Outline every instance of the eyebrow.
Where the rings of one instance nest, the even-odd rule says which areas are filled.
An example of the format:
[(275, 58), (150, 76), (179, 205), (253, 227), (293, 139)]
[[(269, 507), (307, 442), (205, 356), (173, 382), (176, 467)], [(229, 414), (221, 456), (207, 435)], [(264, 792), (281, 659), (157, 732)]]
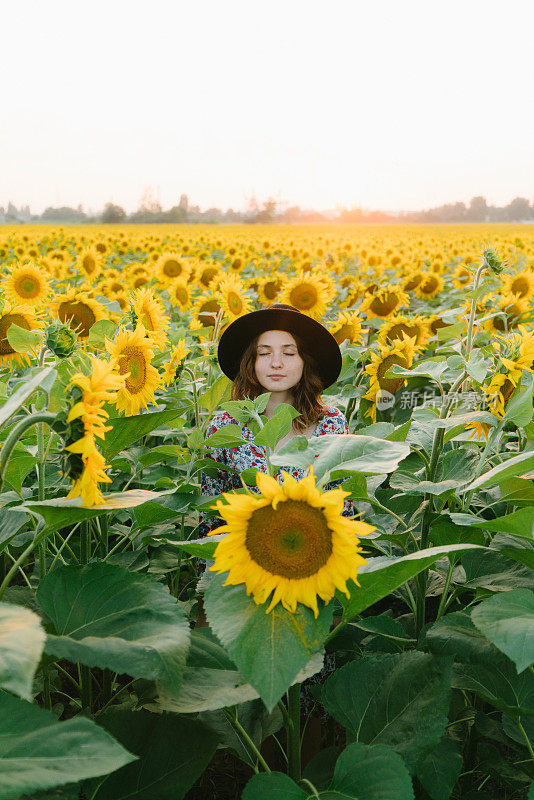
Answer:
[[(257, 347), (260, 348), (265, 348), (272, 349), (272, 345), (266, 344), (258, 344)], [(292, 347), (296, 348), (296, 344), (292, 343), (287, 343), (282, 345), (282, 347)]]

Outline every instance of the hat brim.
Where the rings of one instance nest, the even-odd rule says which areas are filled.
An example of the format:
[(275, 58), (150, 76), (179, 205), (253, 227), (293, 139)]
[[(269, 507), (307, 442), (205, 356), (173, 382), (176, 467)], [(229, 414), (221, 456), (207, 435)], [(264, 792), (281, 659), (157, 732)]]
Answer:
[(298, 335), (309, 343), (311, 352), (316, 360), (318, 375), (325, 389), (336, 381), (341, 371), (342, 359), (338, 343), (329, 331), (319, 322), (289, 306), (283, 307), (279, 306), (253, 311), (237, 319), (226, 328), (221, 337), (218, 348), (218, 360), (223, 373), (232, 380), (237, 376), (243, 355), (251, 341), (258, 335), (269, 330), (284, 330)]

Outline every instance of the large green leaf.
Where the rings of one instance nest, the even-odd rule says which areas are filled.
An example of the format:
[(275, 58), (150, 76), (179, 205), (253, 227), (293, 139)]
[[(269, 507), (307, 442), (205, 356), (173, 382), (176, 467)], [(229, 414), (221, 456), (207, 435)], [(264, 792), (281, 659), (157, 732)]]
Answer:
[(2, 508), (0, 515), (0, 553), (8, 543), (28, 521), (30, 519), (29, 515), (17, 508), (12, 510), (9, 508)]
[(517, 670), (521, 672), (534, 662), (534, 592), (527, 589), (517, 589), (486, 599), (471, 611), (471, 618), (478, 629), (516, 664)]
[(40, 371), (29, 380), (25, 381), (9, 398), (0, 408), (0, 427), (28, 400), (35, 390), (41, 386), (47, 379), (52, 378), (57, 374), (53, 367), (46, 367)]
[(464, 526), (471, 526), (487, 530), (507, 533), (534, 541), (534, 506), (529, 506), (520, 508), (510, 514), (494, 519), (488, 520), (468, 514), (460, 513), (454, 513), (450, 514), (451, 520), (456, 524)]
[(330, 434), (311, 438), (306, 449), (292, 450), (296, 445), (289, 442), (270, 458), (272, 463), (281, 466), (293, 466), (305, 469), (313, 465), (314, 474), (318, 478), (332, 479), (357, 471), (370, 475), (393, 472), (401, 461), (409, 455), (410, 449), (409, 445), (403, 442), (394, 442), (369, 436), (362, 436), (347, 434), (341, 435)]
[(514, 664), (506, 657), (498, 653), (498, 655), (491, 664), (483, 663), (455, 664), (453, 679), (453, 687), (461, 689), (471, 691), (496, 708), (516, 716), (523, 714), (534, 714), (534, 675), (528, 670), (518, 675)]
[(159, 493), (148, 490), (136, 489), (123, 492), (104, 494), (104, 502), (98, 505), (90, 507), (84, 507), (80, 497), (71, 499), (59, 498), (42, 501), (28, 501), (17, 508), (17, 510), (27, 510), (42, 517), (48, 529), (54, 530), (109, 513), (111, 511), (132, 508), (159, 497)]
[(255, 438), (256, 445), (262, 446), (266, 446), (271, 449), (274, 449), (280, 440), (284, 438), (291, 430), (293, 420), (298, 414), (294, 408), (287, 404), (281, 404), (276, 410), (276, 412), (272, 418), (266, 421), (264, 425), (257, 434)]
[(209, 389), (200, 396), (198, 400), (198, 405), (203, 408), (206, 408), (210, 414), (223, 403), (224, 400), (229, 396), (232, 383), (225, 375), (221, 375), (212, 385)]
[(5, 483), (10, 486), (20, 495), (23, 482), (26, 477), (34, 468), (38, 462), (38, 458), (28, 453), (20, 453), (16, 452), (11, 455), (4, 473)]
[(424, 758), (436, 747), (442, 736), (447, 722), (452, 671), (452, 658), (440, 658), (419, 651), (399, 654), (381, 654), (350, 662), (336, 671), (325, 683), (321, 695), (321, 702), (329, 713), (350, 731), (355, 740), (367, 744), (386, 744), (400, 754), (413, 774)]
[(300, 788), (290, 777), (283, 773), (273, 771), (269, 773), (261, 773), (253, 776), (246, 786), (242, 796), (242, 800), (272, 800), (277, 797), (280, 800), (307, 800), (309, 793)]
[(204, 602), (207, 618), (212, 628), (236, 665), (242, 676), (255, 688), (270, 711), (294, 680), (296, 676), (322, 647), (331, 625), (333, 613), (333, 603), (321, 608), (316, 621), (311, 610), (299, 604), (294, 615), (278, 604), (266, 615), (267, 602), (258, 606), (251, 597), (247, 596), (244, 585), (224, 586), (227, 574), (214, 576), (207, 587)]
[(478, 664), (483, 663), (491, 664), (499, 658), (499, 652), (480, 632), (472, 622), (470, 614), (466, 611), (449, 613), (428, 627), (422, 639), (421, 645), (428, 649), (436, 655), (447, 655), (454, 656), (456, 660), (466, 663)]
[(525, 427), (532, 421), (533, 409), (534, 375), (529, 375), (527, 385), (523, 386), (518, 386), (507, 404), (504, 419), (509, 420), (518, 426)]
[(80, 716), (59, 723), (54, 714), (25, 701), (0, 692), (0, 800), (19, 797), (20, 795), (110, 773), (133, 761), (136, 757), (128, 752), (104, 730), (88, 719)]
[(462, 490), (464, 492), (470, 492), (476, 489), (504, 482), (504, 481), (516, 476), (520, 476), (534, 469), (534, 451), (526, 451), (508, 459), (479, 477)]
[(248, 441), (242, 437), (242, 427), (236, 424), (231, 423), (223, 426), (205, 439), (204, 446), (207, 448), (227, 448), (238, 447), (244, 444), (248, 444)]
[(443, 739), (437, 746), (423, 761), (418, 769), (417, 776), (423, 786), (433, 800), (449, 800), (454, 786), (458, 779), (462, 768), (462, 757), (456, 743), (449, 739)]
[(344, 618), (348, 620), (361, 613), (372, 605), (385, 597), (404, 583), (412, 578), (444, 556), (476, 548), (481, 549), (478, 545), (466, 544), (454, 544), (430, 548), (398, 558), (392, 557), (378, 557), (369, 559), (368, 563), (358, 569), (358, 587), (351, 581), (347, 582), (351, 597), (347, 598), (339, 592), (339, 598), (344, 608)]
[(174, 410), (140, 414), (130, 417), (122, 417), (110, 418), (107, 423), (113, 428), (106, 433), (105, 441), (101, 442), (101, 448), (105, 457), (108, 461), (114, 458), (117, 454), (157, 428), (161, 426), (173, 427), (179, 430), (183, 427), (184, 421), (179, 412)]
[(102, 563), (95, 563), (84, 566), (63, 566), (53, 570), (41, 582), (37, 592), (38, 602), (53, 624), (56, 633), (47, 637), (45, 648), (47, 652), (57, 657), (130, 675), (158, 680), (171, 691), (178, 692), (189, 643), (189, 628), (187, 619), (175, 600), (162, 585), (143, 575), (129, 572), (121, 567)]
[(283, 717), (278, 705), (269, 714), (260, 698), (242, 703), (230, 709), (222, 709), (202, 712), (198, 715), (198, 719), (207, 725), (217, 735), (219, 742), (219, 747), (224, 747), (236, 754), (239, 759), (255, 768), (257, 760), (243, 736), (235, 728), (230, 719), (237, 720), (253, 742), (259, 749), (264, 740), (279, 730), (283, 724)]
[(0, 687), (30, 700), (31, 696), (33, 677), (41, 656), (45, 640), (45, 633), (41, 626), (39, 617), (29, 609), (15, 605), (0, 603)]
[(123, 768), (106, 778), (93, 796), (94, 800), (180, 800), (204, 771), (214, 754), (217, 744), (217, 737), (210, 729), (196, 720), (175, 715), (158, 715), (145, 712), (114, 711), (104, 714), (98, 721), (129, 751), (138, 756), (139, 760)]

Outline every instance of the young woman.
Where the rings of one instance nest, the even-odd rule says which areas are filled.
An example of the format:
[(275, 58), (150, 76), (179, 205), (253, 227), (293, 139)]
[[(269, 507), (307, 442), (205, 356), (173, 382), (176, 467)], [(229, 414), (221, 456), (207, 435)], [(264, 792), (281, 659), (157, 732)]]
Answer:
[[(345, 416), (337, 407), (325, 405), (321, 395), (338, 378), (342, 361), (338, 344), (323, 325), (288, 305), (276, 304), (268, 308), (252, 312), (237, 319), (222, 334), (218, 350), (218, 358), (222, 371), (233, 381), (232, 396), (233, 400), (252, 399), (265, 392), (271, 392), (265, 412), (265, 417), (270, 418), (280, 403), (292, 404), (300, 414), (293, 422), (292, 431), (278, 444), (277, 449), (295, 435), (320, 436), (327, 434), (345, 434), (349, 432)], [(267, 474), (268, 468), (263, 447), (255, 445), (253, 432), (244, 424), (242, 436), (249, 444), (233, 448), (213, 448), (208, 455), (212, 460), (232, 470), (219, 469), (214, 478), (203, 473), (201, 479), (201, 494), (214, 496), (241, 487), (239, 476), (245, 469), (254, 467)], [(236, 422), (228, 412), (220, 411), (210, 421), (206, 435), (209, 436), (222, 427)], [(304, 476), (304, 470), (289, 466), (279, 468), (273, 477), (280, 481), (282, 471), (290, 472), (297, 480)], [(200, 536), (223, 523), (219, 518), (204, 521), (201, 517)], [(344, 515), (352, 515), (354, 511), (352, 503), (346, 501)], [(329, 483), (326, 488), (335, 488), (341, 481)]]

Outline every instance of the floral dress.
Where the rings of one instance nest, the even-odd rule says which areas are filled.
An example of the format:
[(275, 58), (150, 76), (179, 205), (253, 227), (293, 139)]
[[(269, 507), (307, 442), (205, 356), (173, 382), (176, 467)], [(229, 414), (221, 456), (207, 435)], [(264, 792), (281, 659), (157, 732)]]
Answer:
[[(234, 471), (217, 470), (216, 476), (211, 477), (202, 472), (201, 481), (201, 496), (216, 496), (242, 486), (239, 476), (245, 469), (255, 468), (267, 474), (268, 469), (263, 446), (255, 446), (254, 435), (246, 423), (242, 429), (242, 438), (250, 443), (232, 448), (212, 448), (208, 457), (221, 464), (232, 467)], [(349, 434), (349, 428), (344, 414), (336, 407), (328, 406), (323, 417), (318, 422), (312, 436), (320, 436), (328, 434)], [(206, 437), (210, 436), (223, 426), (230, 424), (239, 424), (227, 411), (221, 411), (214, 416), (208, 426)], [(203, 519), (201, 514), (200, 521), (199, 535), (204, 536), (210, 531), (224, 523), (220, 518)], [(274, 476), (277, 481), (282, 483), (282, 471), (288, 472), (297, 480), (303, 479), (305, 471), (300, 467), (279, 467)], [(351, 516), (355, 513), (352, 501), (345, 501), (343, 515)], [(336, 488), (343, 480), (337, 480), (326, 484), (325, 490)]]

